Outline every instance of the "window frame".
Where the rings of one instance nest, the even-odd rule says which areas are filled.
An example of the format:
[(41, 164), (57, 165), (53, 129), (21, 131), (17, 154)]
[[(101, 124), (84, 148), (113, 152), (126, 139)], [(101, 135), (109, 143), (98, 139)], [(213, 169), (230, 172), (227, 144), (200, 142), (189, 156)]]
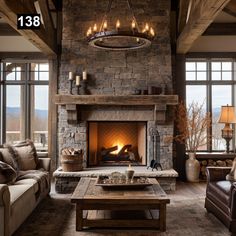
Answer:
[[(186, 58), (185, 63), (185, 91), (187, 91), (187, 86), (189, 85), (194, 86), (198, 85), (202, 85), (206, 86), (206, 111), (210, 113), (212, 116), (212, 87), (215, 85), (230, 85), (232, 94), (231, 101), (231, 103), (234, 107), (236, 104), (236, 93), (235, 95), (236, 89), (236, 60), (233, 58)], [(186, 69), (186, 63), (189, 62), (206, 62), (206, 80), (197, 80), (197, 78), (194, 80), (187, 80), (186, 75), (187, 70)], [(232, 62), (232, 80), (222, 80), (222, 62)], [(197, 152), (221, 152), (226, 150), (217, 150), (213, 149), (212, 134), (212, 119), (210, 125), (207, 130), (208, 138), (209, 142), (207, 142), (207, 150), (200, 150)], [(212, 80), (212, 72), (211, 63), (213, 62), (221, 62), (221, 80)], [(234, 151), (235, 148), (235, 142), (236, 138), (235, 129), (235, 124), (231, 124), (234, 131), (234, 136), (232, 140), (232, 145)], [(197, 73), (197, 69), (195, 67), (195, 73)], [(223, 104), (221, 105), (225, 105), (227, 104)], [(187, 92), (184, 93), (187, 94)]]
[[(32, 111), (31, 106), (33, 101), (32, 94), (31, 90), (32, 86), (43, 85), (49, 86), (49, 80), (31, 80), (32, 76), (31, 75), (32, 71), (31, 66), (32, 63), (38, 64), (43, 63), (47, 63), (50, 69), (48, 60), (29, 60), (31, 61), (25, 60), (2, 60), (0, 63), (0, 144), (6, 143), (6, 103), (7, 93), (6, 95), (7, 86), (16, 85), (23, 86), (24, 91), (24, 95), (23, 100), (25, 110), (24, 115), (24, 125), (23, 130), (24, 134), (23, 137), (24, 139), (31, 138), (31, 127), (32, 129), (31, 118)], [(4, 69), (6, 63), (20, 63), (24, 64), (25, 70), (25, 80), (6, 80), (6, 72)], [(49, 68), (48, 71), (49, 75), (50, 73)], [(42, 72), (46, 72), (43, 69)]]

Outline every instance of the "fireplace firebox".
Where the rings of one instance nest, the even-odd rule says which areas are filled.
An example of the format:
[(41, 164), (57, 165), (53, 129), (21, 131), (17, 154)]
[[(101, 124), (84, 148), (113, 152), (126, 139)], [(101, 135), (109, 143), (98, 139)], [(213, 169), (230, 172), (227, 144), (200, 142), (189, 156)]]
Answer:
[(110, 121), (98, 121), (94, 122), (92, 121), (88, 123), (88, 166), (103, 166), (116, 165), (120, 166), (129, 164), (136, 165), (146, 165), (147, 141), (147, 122), (134, 121), (130, 122)]

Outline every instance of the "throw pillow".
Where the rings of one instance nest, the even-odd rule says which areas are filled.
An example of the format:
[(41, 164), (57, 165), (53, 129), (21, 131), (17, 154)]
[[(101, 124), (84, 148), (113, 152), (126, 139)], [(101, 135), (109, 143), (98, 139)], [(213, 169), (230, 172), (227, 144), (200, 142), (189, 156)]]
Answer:
[(17, 155), (19, 170), (35, 170), (38, 164), (38, 158), (37, 154), (36, 149), (33, 142), (31, 140), (27, 140), (19, 142), (13, 146)]
[(232, 164), (232, 167), (230, 173), (226, 176), (226, 180), (232, 181), (236, 181), (236, 158), (235, 158)]
[(4, 162), (8, 164), (14, 168), (14, 170), (18, 170), (17, 156), (13, 148), (9, 145), (2, 145), (4, 146), (0, 146), (0, 157), (1, 155), (0, 159)]
[(13, 184), (15, 181), (17, 177), (17, 173), (16, 172), (11, 166), (4, 162), (0, 161), (0, 184)]

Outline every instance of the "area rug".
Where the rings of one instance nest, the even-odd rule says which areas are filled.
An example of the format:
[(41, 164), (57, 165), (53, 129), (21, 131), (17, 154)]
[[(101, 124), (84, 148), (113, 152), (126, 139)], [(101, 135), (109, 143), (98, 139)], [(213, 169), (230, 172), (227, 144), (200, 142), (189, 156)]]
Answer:
[(40, 203), (40, 204), (22, 226), (18, 230), (13, 236), (103, 236), (101, 235), (110, 236), (150, 236), (173, 236), (171, 235), (180, 236), (227, 236), (231, 235), (226, 227), (216, 218), (211, 214), (206, 212), (204, 205), (204, 198), (198, 198), (190, 200), (185, 200), (171, 201), (167, 208), (167, 232), (161, 232), (157, 230), (135, 229), (129, 230), (131, 229), (87, 229), (81, 232), (75, 232), (75, 206), (71, 204), (68, 198), (61, 199), (53, 197), (49, 197)]

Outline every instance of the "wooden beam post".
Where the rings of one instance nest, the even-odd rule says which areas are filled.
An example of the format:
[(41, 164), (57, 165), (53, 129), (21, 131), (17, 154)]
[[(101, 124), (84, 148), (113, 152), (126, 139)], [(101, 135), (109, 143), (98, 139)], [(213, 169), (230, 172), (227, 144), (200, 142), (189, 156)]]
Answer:
[(194, 42), (198, 37), (202, 35), (202, 34), (213, 21), (218, 14), (225, 6), (230, 0), (194, 0), (196, 1), (192, 1), (191, 8), (189, 14), (188, 20), (185, 26), (179, 36), (177, 40), (177, 53), (180, 54), (184, 54), (188, 52)]

